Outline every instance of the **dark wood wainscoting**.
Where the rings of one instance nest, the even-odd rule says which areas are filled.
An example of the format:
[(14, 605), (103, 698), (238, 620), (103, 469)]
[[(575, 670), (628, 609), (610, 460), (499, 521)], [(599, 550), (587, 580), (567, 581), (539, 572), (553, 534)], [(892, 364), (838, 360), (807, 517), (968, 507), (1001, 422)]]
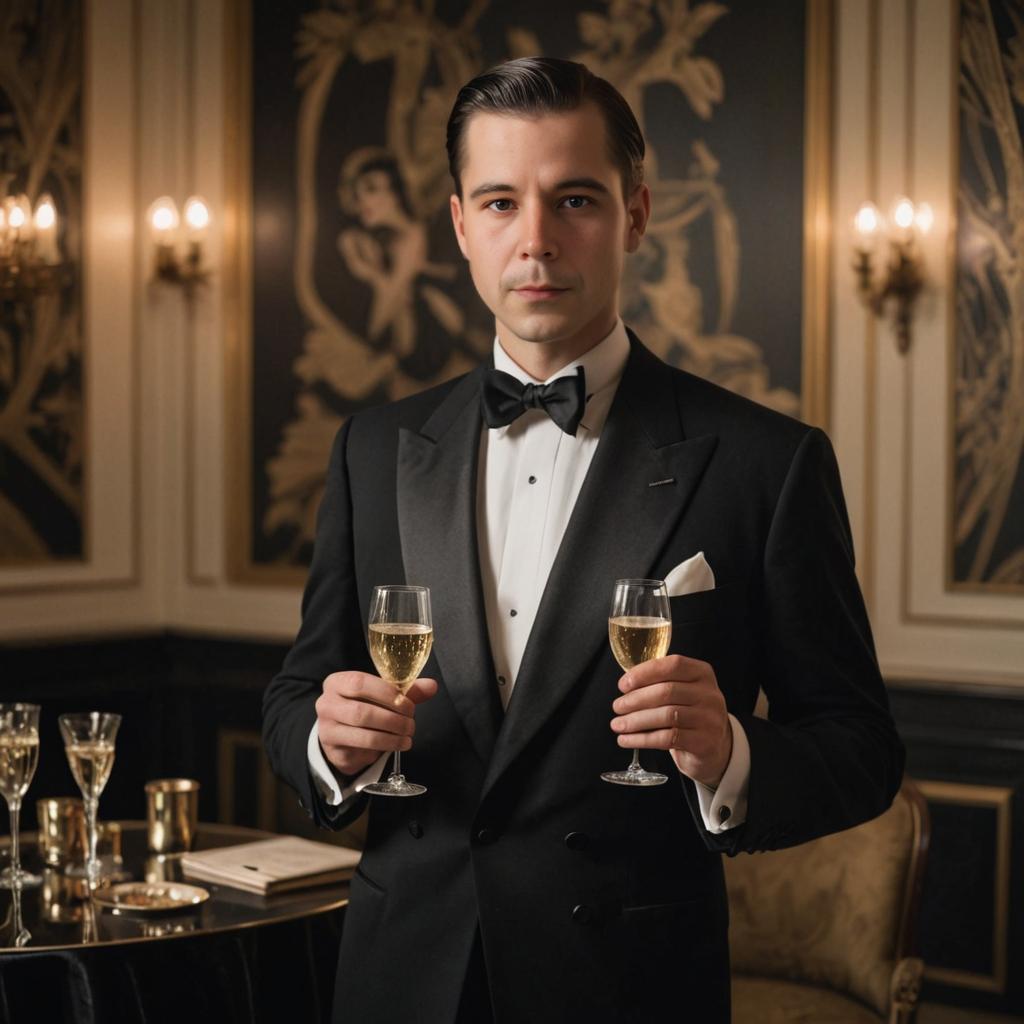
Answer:
[(927, 965), (924, 1000), (1016, 1014), (1024, 1013), (1024, 901), (1022, 794), (1024, 790), (1024, 694), (1007, 689), (937, 686), (925, 683), (910, 685), (902, 682), (889, 690), (893, 711), (908, 751), (907, 772), (917, 780), (927, 798), (932, 818), (932, 841), (922, 902), (920, 948)]

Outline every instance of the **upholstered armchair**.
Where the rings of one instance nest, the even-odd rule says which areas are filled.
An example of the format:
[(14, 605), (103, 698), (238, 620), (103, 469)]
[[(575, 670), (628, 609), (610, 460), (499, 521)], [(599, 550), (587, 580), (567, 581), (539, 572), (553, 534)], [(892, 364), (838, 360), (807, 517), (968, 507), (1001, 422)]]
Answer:
[(915, 784), (906, 779), (892, 807), (878, 818), (861, 826), (790, 849), (726, 858), (726, 875), (729, 892), (734, 1024), (913, 1024), (924, 963), (912, 955), (915, 923), (930, 829), (927, 806)]

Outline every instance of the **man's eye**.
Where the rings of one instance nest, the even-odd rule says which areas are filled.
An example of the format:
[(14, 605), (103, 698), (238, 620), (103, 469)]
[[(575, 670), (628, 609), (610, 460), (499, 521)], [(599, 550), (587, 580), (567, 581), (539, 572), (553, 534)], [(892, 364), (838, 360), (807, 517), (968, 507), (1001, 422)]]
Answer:
[(511, 207), (513, 202), (509, 199), (495, 199), (488, 203), (489, 207), (497, 212), (507, 212)]
[(591, 200), (587, 197), (581, 196), (570, 196), (563, 199), (564, 204), (573, 209), (580, 209), (591, 204)]

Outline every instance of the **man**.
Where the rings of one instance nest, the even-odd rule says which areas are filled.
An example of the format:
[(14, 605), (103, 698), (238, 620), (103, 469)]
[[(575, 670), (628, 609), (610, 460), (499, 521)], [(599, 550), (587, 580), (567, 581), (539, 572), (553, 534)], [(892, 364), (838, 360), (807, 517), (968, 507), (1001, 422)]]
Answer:
[[(825, 435), (657, 361), (618, 319), (618, 287), (625, 256), (639, 247), (650, 211), (639, 128), (619, 93), (576, 63), (536, 58), (507, 62), (462, 89), (449, 122), (453, 225), (481, 297), (496, 317), (494, 365), (407, 400), (350, 418), (334, 443), (298, 640), (265, 698), (265, 739), (271, 760), (319, 824), (337, 828), (369, 808), (366, 847), (344, 926), (334, 1020), (368, 1022), (728, 1021), (727, 907), (719, 854), (787, 846), (869, 819), (887, 807), (901, 780), (903, 754), (888, 711), (859, 589), (836, 464)], [(401, 699), (373, 673), (364, 637), (371, 587), (404, 581), (431, 587), (436, 643), (425, 677)], [(621, 674), (607, 646), (607, 616), (614, 580), (642, 576), (670, 579), (673, 628), (670, 655)], [(396, 748), (406, 752), (407, 775), (429, 792), (409, 800), (359, 795)], [(635, 746), (670, 782), (650, 789), (608, 785), (598, 775), (623, 766)], [(759, 686), (769, 695), (771, 721), (751, 717)]]

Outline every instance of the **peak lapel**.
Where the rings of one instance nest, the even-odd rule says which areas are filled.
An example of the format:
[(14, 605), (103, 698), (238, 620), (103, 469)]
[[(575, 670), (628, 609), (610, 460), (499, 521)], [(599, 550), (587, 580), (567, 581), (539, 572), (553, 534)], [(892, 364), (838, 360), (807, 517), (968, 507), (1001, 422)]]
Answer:
[[(615, 579), (648, 576), (694, 493), (718, 441), (714, 434), (684, 439), (670, 371), (633, 338), (631, 355), (547, 583), (488, 772), (485, 791), (510, 764), (575, 686), (588, 684), (582, 674), (607, 639), (607, 616)], [(608, 691), (609, 712), (615, 693)]]
[(479, 408), (479, 370), (461, 379), (418, 432), (402, 429), (399, 440), (397, 478), (397, 503), (403, 562), (408, 582), (430, 587), (436, 641), (434, 651), (442, 672), (444, 684), (480, 758), (489, 762), (502, 712), (494, 680), (481, 587), (476, 526), (476, 488), (481, 418)]

